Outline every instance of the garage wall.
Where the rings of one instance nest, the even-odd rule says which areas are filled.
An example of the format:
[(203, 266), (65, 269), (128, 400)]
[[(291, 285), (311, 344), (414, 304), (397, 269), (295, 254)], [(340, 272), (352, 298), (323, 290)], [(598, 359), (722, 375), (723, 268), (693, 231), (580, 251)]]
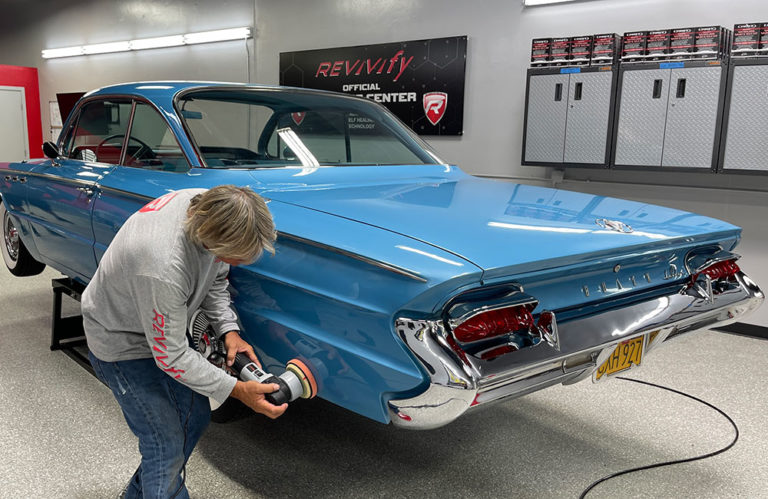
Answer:
[(46, 2), (48, 9), (17, 27), (7, 18), (0, 20), (0, 63), (33, 66), (39, 69), (40, 93), (43, 117), (43, 132), (47, 141), (50, 133), (49, 101), (55, 101), (57, 93), (82, 92), (110, 84), (151, 79), (158, 80), (169, 79), (248, 82), (254, 52), (254, 40), (225, 42), (122, 53), (44, 60), (41, 56), (41, 49), (72, 46), (253, 25), (254, 0), (187, 1), (183, 0), (74, 0), (70, 2)]
[[(16, 24), (5, 15), (0, 25), (0, 63), (39, 68), (44, 135), (49, 126), (48, 103), (59, 92), (81, 91), (112, 83), (150, 79), (180, 79), (246, 81), (277, 84), (279, 52), (459, 35), (469, 36), (465, 104), (465, 135), (428, 139), (445, 159), (458, 164), (472, 174), (550, 185), (551, 169), (520, 166), (525, 80), (531, 38), (715, 24), (727, 26), (742, 22), (768, 21), (768, 5), (762, 0), (742, 0), (724, 3), (720, 0), (593, 0), (523, 9), (520, 0), (419, 0), (200, 0), (193, 2), (181, 0), (73, 0), (69, 2), (47, 2), (47, 11), (36, 18), (28, 17)], [(768, 239), (768, 176), (613, 172), (584, 170), (566, 172), (558, 187), (663, 204), (723, 218), (744, 227), (743, 267), (768, 289), (768, 257), (762, 252)], [(40, 49), (230, 27), (254, 24), (256, 31), (254, 40), (137, 52), (44, 61), (40, 56)], [(768, 326), (768, 306), (764, 308), (746, 322)]]

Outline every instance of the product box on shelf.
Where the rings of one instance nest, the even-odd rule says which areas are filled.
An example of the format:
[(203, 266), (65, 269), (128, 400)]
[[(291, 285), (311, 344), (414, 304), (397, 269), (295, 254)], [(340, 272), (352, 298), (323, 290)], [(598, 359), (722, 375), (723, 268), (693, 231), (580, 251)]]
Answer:
[(569, 63), (571, 52), (571, 38), (568, 37), (552, 38), (551, 55), (550, 64), (556, 66), (561, 66), (568, 65)]
[(648, 32), (646, 31), (641, 31), (637, 32), (629, 32), (624, 34), (623, 39), (622, 56), (621, 58), (622, 62), (638, 62), (646, 60), (646, 56)]
[(764, 56), (768, 56), (768, 22), (766, 23), (762, 23), (760, 30), (760, 39), (759, 50), (758, 55)]
[(692, 58), (695, 47), (695, 42), (696, 28), (679, 28), (671, 30), (670, 43), (670, 50), (669, 55), (670, 59), (687, 59)]
[(720, 26), (709, 26), (705, 27), (700, 27), (696, 28), (695, 41), (695, 47), (693, 57), (697, 59), (714, 59), (722, 57), (724, 52), (723, 47), (726, 36), (724, 29)]
[(759, 55), (760, 51), (760, 42), (762, 26), (766, 23), (747, 23), (735, 25), (733, 31), (733, 41), (731, 51), (731, 55), (735, 57), (753, 57)]
[(618, 59), (621, 48), (621, 37), (615, 33), (608, 33), (606, 34), (597, 34), (593, 36), (593, 45), (591, 63), (593, 65), (613, 65)]
[(531, 59), (531, 66), (545, 66), (550, 63), (551, 55), (552, 38), (539, 38), (532, 40)]
[(589, 65), (593, 54), (593, 38), (590, 34), (589, 36), (582, 36), (572, 37), (570, 42), (571, 48), (570, 65)]
[(661, 60), (669, 58), (671, 35), (671, 30), (668, 29), (664, 30), (648, 31), (646, 53), (647, 59), (652, 61)]

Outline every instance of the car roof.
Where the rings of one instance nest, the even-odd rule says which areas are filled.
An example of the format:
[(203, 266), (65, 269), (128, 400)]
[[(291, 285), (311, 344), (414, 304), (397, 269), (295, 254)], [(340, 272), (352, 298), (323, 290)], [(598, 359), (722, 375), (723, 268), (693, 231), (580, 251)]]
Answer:
[(198, 81), (143, 81), (141, 82), (133, 82), (110, 85), (98, 88), (87, 93), (88, 97), (97, 95), (110, 94), (135, 95), (149, 97), (154, 97), (160, 94), (176, 95), (179, 91), (196, 88), (226, 87), (261, 88), (281, 88), (276, 86), (258, 85), (242, 83), (230, 82)]
[(84, 94), (83, 99), (108, 96), (123, 97), (136, 97), (145, 99), (152, 102), (162, 110), (173, 113), (173, 105), (175, 97), (181, 92), (195, 89), (220, 88), (278, 91), (343, 95), (348, 98), (359, 99), (363, 98), (348, 94), (340, 94), (323, 90), (284, 86), (229, 82), (205, 81), (148, 81), (124, 83), (104, 86)]

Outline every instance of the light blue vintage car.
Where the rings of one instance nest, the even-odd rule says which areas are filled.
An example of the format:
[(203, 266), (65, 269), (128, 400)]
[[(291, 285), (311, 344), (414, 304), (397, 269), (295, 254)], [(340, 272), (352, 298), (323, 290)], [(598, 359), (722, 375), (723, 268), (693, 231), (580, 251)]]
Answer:
[(0, 165), (4, 262), (15, 275), (32, 275), (49, 265), (83, 284), (89, 280), (109, 243), (126, 218), (150, 200), (177, 189), (225, 184), (248, 185), (268, 199), (279, 232), (275, 255), (230, 272), (233, 299), (246, 333), (266, 368), (277, 372), (290, 358), (299, 358), (313, 370), (321, 398), (380, 422), (416, 429), (439, 427), (480, 406), (526, 394), (554, 384), (584, 380), (601, 381), (636, 365), (672, 335), (733, 322), (762, 303), (763, 293), (739, 268), (733, 250), (740, 238), (740, 228), (718, 220), (676, 210), (622, 200), (476, 178), (439, 159), (431, 149), (384, 108), (366, 99), (319, 91), (219, 83), (149, 82), (105, 87), (85, 95), (68, 118), (58, 143), (44, 146), (49, 159)]

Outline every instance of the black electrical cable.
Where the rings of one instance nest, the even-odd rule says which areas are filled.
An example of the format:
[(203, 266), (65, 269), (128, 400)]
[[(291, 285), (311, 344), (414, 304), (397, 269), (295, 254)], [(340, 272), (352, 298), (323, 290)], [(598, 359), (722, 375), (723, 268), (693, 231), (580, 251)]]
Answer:
[(580, 499), (585, 498), (588, 493), (599, 484), (616, 477), (635, 472), (661, 467), (690, 462), (704, 459), (718, 455), (728, 450), (735, 445), (739, 438), (739, 430), (733, 419), (720, 409), (713, 405), (701, 399), (689, 394), (664, 386), (644, 381), (622, 377), (617, 377), (616, 379), (638, 383), (658, 388), (672, 392), (694, 400), (707, 406), (715, 410), (728, 420), (733, 427), (735, 434), (734, 438), (727, 446), (716, 451), (694, 457), (652, 464), (633, 468), (617, 472), (606, 476), (594, 482), (581, 493)]

